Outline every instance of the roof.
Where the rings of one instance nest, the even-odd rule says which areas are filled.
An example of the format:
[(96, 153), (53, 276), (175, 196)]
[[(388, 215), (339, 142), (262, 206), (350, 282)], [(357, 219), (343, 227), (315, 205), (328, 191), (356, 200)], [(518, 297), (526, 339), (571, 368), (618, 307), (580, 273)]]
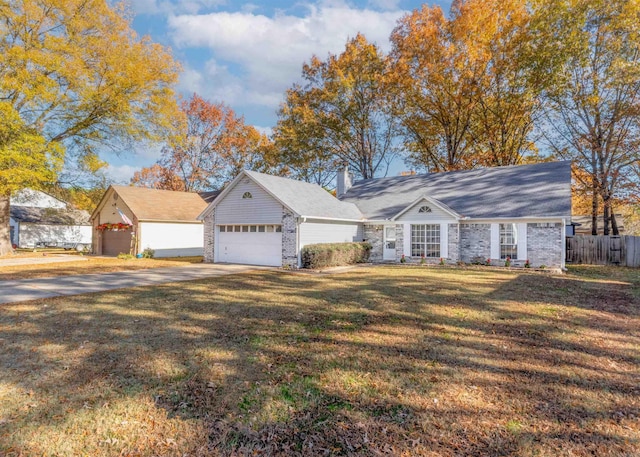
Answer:
[(481, 219), (486, 218), (571, 217), (571, 161), (560, 161), (517, 166), (500, 167), (451, 172), (381, 178), (360, 181), (355, 183), (342, 198), (342, 201), (356, 204), (367, 219), (374, 220), (382, 220), (391, 219), (423, 196), (435, 199), (465, 218)]
[(215, 190), (217, 191), (208, 191), (198, 192), (198, 195), (208, 204), (210, 203), (219, 195), (221, 191), (219, 190)]
[[(315, 184), (290, 179), (252, 171), (244, 170), (219, 196), (208, 208), (213, 208), (227, 193), (242, 176), (247, 176), (281, 203), (299, 216), (324, 219), (354, 220), (359, 221), (363, 219), (363, 215), (354, 203), (343, 202), (339, 200), (323, 188)], [(203, 218), (207, 214), (207, 210), (199, 217)]]
[[(575, 233), (577, 235), (591, 235), (592, 231), (592, 215), (572, 215), (571, 219), (572, 223), (576, 224)], [(618, 229), (618, 230), (621, 235), (625, 233), (624, 218), (622, 214), (616, 212), (615, 217)], [(597, 234), (604, 234), (603, 223), (603, 218), (600, 214), (597, 219)]]
[(25, 206), (10, 206), (10, 217), (17, 221), (25, 223), (33, 223), (49, 225), (89, 225), (89, 213), (86, 211), (73, 209), (59, 208), (48, 208)]
[(139, 221), (149, 221), (153, 220), (162, 221), (196, 221), (199, 214), (206, 208), (207, 204), (197, 193), (153, 189), (140, 187), (126, 186), (110, 186), (118, 195)]

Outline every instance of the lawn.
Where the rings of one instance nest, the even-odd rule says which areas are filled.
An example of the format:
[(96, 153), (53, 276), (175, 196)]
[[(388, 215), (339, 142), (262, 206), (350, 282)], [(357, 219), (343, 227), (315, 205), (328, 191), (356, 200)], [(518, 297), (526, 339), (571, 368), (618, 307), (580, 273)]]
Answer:
[(640, 450), (640, 276), (636, 269), (578, 268), (563, 276), (505, 270), (389, 266), (360, 268), (340, 275), (319, 275), (266, 271), (170, 285), (6, 305), (0, 310), (0, 456), (165, 456), (229, 455), (558, 456), (633, 456)]
[[(0, 281), (36, 278), (53, 277), (82, 274), (104, 273), (166, 267), (180, 266), (189, 263), (202, 263), (202, 256), (151, 259), (146, 258), (138, 259), (134, 258), (126, 259), (120, 259), (113, 257), (78, 256), (78, 260), (60, 263), (15, 265), (9, 266), (3, 266), (0, 258)], [(33, 257), (52, 256), (61, 255), (60, 250), (55, 251), (30, 253), (20, 253), (16, 258)], [(66, 253), (62, 255), (78, 255)]]

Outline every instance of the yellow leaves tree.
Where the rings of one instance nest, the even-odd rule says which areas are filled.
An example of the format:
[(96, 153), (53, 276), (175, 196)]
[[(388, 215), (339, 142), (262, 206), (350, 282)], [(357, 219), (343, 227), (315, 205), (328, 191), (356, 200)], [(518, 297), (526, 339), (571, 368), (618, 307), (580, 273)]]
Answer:
[(55, 179), (54, 173), (65, 150), (77, 158), (95, 155), (97, 147), (108, 146), (119, 149), (133, 141), (156, 138), (169, 127), (176, 108), (172, 86), (176, 82), (179, 68), (167, 50), (145, 38), (139, 38), (131, 28), (127, 11), (121, 2), (113, 6), (106, 0), (12, 0), (0, 3), (0, 100), (18, 116), (21, 135), (11, 135), (3, 147), (2, 155), (11, 150), (20, 159), (29, 160), (29, 153), (21, 153), (17, 141), (28, 141), (32, 144), (38, 137), (46, 158), (46, 172), (39, 168), (25, 173), (11, 185), (0, 183), (0, 255), (9, 252), (8, 221), (8, 198), (17, 187), (28, 186), (38, 187)]
[(160, 160), (152, 166), (135, 173), (132, 184), (161, 189), (195, 192), (220, 188), (245, 168), (260, 171), (269, 171), (272, 148), (270, 140), (251, 126), (245, 124), (243, 117), (237, 117), (233, 110), (223, 103), (212, 103), (195, 94), (188, 100), (183, 102), (176, 133), (162, 151)]
[(456, 0), (452, 3), (450, 17), (446, 17), (440, 7), (424, 6), (401, 19), (391, 36), (393, 48), (391, 53), (390, 92), (405, 131), (410, 164), (433, 171), (445, 171), (485, 166), (510, 165), (520, 163), (535, 151), (531, 137), (534, 124), (533, 117), (538, 107), (538, 83), (529, 58), (527, 29), (529, 16), (524, 0)]
[(330, 54), (324, 62), (315, 56), (303, 68), (302, 75), (305, 81), (304, 85), (297, 84), (287, 91), (286, 99), (279, 112), (279, 120), (274, 132), (274, 142), (281, 155), (281, 161), (287, 164), (291, 173), (299, 179), (315, 182), (320, 185), (327, 185), (339, 163), (347, 163), (357, 176), (367, 179), (379, 175), (386, 175), (389, 164), (397, 154), (396, 123), (389, 111), (385, 91), (386, 59), (376, 45), (369, 43), (363, 35), (359, 34), (346, 43), (344, 52), (339, 55)]
[(573, 175), (583, 189), (588, 189), (594, 234), (600, 207), (602, 207), (604, 234), (619, 234), (613, 212), (614, 202), (636, 199), (639, 181), (634, 169), (640, 161), (640, 21), (640, 3), (636, 0), (538, 0), (536, 6), (538, 19), (536, 25), (539, 36), (555, 45), (555, 59), (560, 65), (554, 85), (547, 91), (548, 139), (557, 155), (573, 160), (580, 172)]

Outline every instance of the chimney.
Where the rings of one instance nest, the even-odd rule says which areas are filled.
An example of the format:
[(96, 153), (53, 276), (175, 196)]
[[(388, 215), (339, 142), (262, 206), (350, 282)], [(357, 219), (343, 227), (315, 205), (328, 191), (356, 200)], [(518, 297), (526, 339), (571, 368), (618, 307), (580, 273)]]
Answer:
[(337, 173), (337, 183), (336, 194), (337, 198), (341, 198), (352, 186), (352, 179), (348, 169), (348, 164), (344, 163), (341, 168)]

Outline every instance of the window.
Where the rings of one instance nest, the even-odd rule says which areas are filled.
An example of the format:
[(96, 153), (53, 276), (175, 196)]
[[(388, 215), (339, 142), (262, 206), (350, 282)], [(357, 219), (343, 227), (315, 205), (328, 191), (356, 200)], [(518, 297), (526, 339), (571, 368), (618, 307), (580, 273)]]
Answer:
[(432, 213), (432, 209), (428, 206), (426, 205), (421, 207), (420, 207), (418, 212), (421, 213)]
[(275, 232), (281, 233), (282, 231), (282, 226), (278, 225), (276, 226), (275, 227)]
[(245, 225), (243, 225), (242, 228), (242, 232), (249, 232), (249, 226)]
[(508, 257), (511, 259), (517, 259), (517, 229), (516, 224), (499, 224), (500, 250), (500, 259), (505, 259)]
[(250, 227), (250, 232), (256, 232), (257, 230), (257, 226), (253, 225), (251, 226)]
[(252, 194), (249, 192), (245, 192), (242, 197), (244, 199), (250, 199), (252, 198)]
[(411, 225), (411, 257), (440, 257), (440, 224), (427, 224), (425, 225)]
[(258, 232), (262, 233), (265, 232), (265, 227), (264, 225), (260, 225), (259, 227), (258, 225)]
[(269, 232), (274, 232), (274, 226), (272, 225), (267, 225), (266, 227), (266, 231)]
[(219, 229), (220, 232), (225, 232), (226, 230), (226, 226), (220, 226)]
[(234, 229), (234, 232), (241, 232), (241, 226), (237, 225), (236, 225)]

